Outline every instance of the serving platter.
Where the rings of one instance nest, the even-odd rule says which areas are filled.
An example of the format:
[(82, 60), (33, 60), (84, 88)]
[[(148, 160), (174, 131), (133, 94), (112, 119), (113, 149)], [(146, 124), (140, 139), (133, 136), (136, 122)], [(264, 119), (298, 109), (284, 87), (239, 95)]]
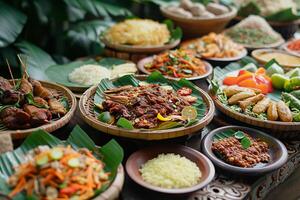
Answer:
[[(234, 119), (247, 124), (255, 126), (274, 130), (279, 131), (299, 131), (300, 129), (300, 122), (287, 122), (277, 121), (265, 120), (250, 116), (236, 111), (225, 105), (221, 102), (216, 94), (212, 91), (212, 87), (210, 85), (210, 89), (209, 93), (212, 98), (217, 109), (219, 110), (226, 115)], [(214, 79), (217, 80), (218, 84), (222, 87), (222, 82), (226, 75), (234, 75), (238, 74), (239, 70), (241, 70), (241, 66), (239, 65), (229, 65), (222, 69), (218, 67), (214, 69)], [(280, 98), (280, 94), (281, 94), (279, 90), (276, 90), (272, 93), (267, 94), (268, 97), (273, 100), (278, 101)]]
[(75, 61), (67, 64), (61, 65), (55, 65), (48, 67), (45, 71), (45, 73), (49, 79), (50, 80), (57, 83), (69, 88), (71, 90), (77, 93), (82, 93), (91, 86), (81, 84), (72, 82), (69, 80), (68, 76), (71, 72), (77, 68), (81, 67), (82, 65), (86, 65), (90, 64), (99, 65), (108, 69), (111, 69), (113, 66), (128, 63), (133, 63), (130, 61), (121, 59), (113, 58), (103, 58), (98, 61), (94, 59), (87, 59)]
[(68, 123), (74, 115), (76, 109), (77, 103), (76, 99), (72, 92), (67, 88), (63, 86), (53, 83), (44, 81), (40, 81), (41, 85), (43, 86), (51, 91), (53, 91), (57, 92), (60, 98), (65, 97), (66, 97), (69, 105), (69, 109), (66, 114), (62, 117), (56, 120), (51, 120), (50, 123), (49, 123), (33, 128), (18, 130), (10, 130), (3, 126), (0, 129), (0, 133), (6, 134), (10, 134), (13, 140), (14, 139), (20, 139), (24, 138), (30, 134), (30, 133), (39, 129), (40, 129), (44, 130), (48, 132), (52, 132), (62, 127)]
[[(94, 110), (94, 99), (97, 88), (97, 86), (93, 86), (84, 93), (80, 99), (79, 104), (79, 109), (82, 119), (88, 124), (96, 129), (106, 133), (118, 136), (126, 137), (130, 138), (148, 140), (159, 140), (178, 137), (191, 134), (198, 131), (207, 125), (212, 120), (214, 113), (214, 106), (213, 102), (207, 93), (198, 87), (194, 87), (194, 89), (201, 98), (206, 108), (205, 114), (198, 120), (193, 124), (189, 126), (185, 127), (181, 127), (161, 130), (151, 129), (135, 129), (131, 130), (122, 128), (102, 122), (98, 120)], [(141, 81), (145, 81), (148, 76), (142, 75), (137, 75), (134, 77)]]
[[(275, 49), (258, 49), (253, 51), (252, 51), (251, 55), (260, 63), (262, 64), (266, 64), (268, 61), (269, 60), (262, 59), (260, 56), (260, 55), (270, 53), (280, 53), (288, 55), (293, 57), (296, 56), (290, 53), (291, 52)], [(299, 64), (288, 64), (278, 63), (287, 70), (293, 69), (300, 66), (300, 59), (299, 57), (294, 57), (298, 59), (299, 59)]]
[[(206, 73), (202, 75), (193, 77), (185, 78), (188, 80), (197, 80), (207, 78), (212, 73), (213, 69), (212, 65), (210, 63), (203, 61), (205, 65), (206, 69)], [(146, 74), (150, 74), (152, 73), (145, 69), (145, 65), (148, 63), (152, 62), (154, 58), (154, 56), (149, 56), (139, 61), (137, 65), (138, 69), (142, 72)], [(176, 78), (168, 76), (164, 76), (167, 77), (169, 79), (175, 80), (179, 80), (181, 78)]]
[[(236, 174), (247, 175), (255, 176), (267, 173), (275, 170), (279, 168), (287, 161), (288, 155), (287, 150), (283, 143), (277, 139), (261, 131), (251, 128), (240, 126), (224, 126), (226, 127), (221, 127), (214, 130), (207, 134), (202, 141), (202, 150), (205, 155), (217, 166), (224, 170), (229, 171)], [(259, 139), (264, 142), (268, 143), (269, 149), (268, 153), (270, 156), (270, 161), (267, 163), (260, 163), (254, 166), (255, 167), (246, 168), (235, 166), (227, 163), (218, 157), (212, 150), (212, 144), (214, 140), (215, 135), (222, 132), (228, 130), (242, 131), (246, 133), (251, 137), (255, 139)]]
[(235, 56), (237, 57), (223, 58), (212, 58), (214, 57), (210, 58), (203, 58), (210, 61), (217, 61), (230, 62), (239, 60), (245, 57), (246, 55), (247, 57), (247, 53), (248, 53), (246, 49), (243, 49), (240, 54), (241, 55)]
[[(100, 191), (94, 191), (99, 193), (93, 199), (101, 200), (112, 199), (117, 199), (122, 189), (124, 182), (125, 174), (124, 169), (121, 162), (123, 158), (124, 153), (122, 148), (115, 140), (111, 140), (107, 143), (101, 147), (97, 146), (85, 132), (77, 124), (71, 132), (67, 140), (61, 140), (43, 130), (37, 130), (32, 132), (17, 149), (9, 152), (6, 152), (0, 155), (0, 188), (2, 188), (0, 195), (7, 197), (11, 190), (12, 190), (5, 181), (14, 173), (14, 166), (18, 165), (24, 162), (25, 157), (28, 156), (28, 152), (31, 150), (41, 146), (47, 146), (50, 148), (54, 148), (58, 146), (68, 146), (73, 149), (78, 151), (78, 149), (83, 148), (90, 151), (95, 157), (103, 162), (106, 166), (106, 170), (109, 170), (113, 175), (109, 178), (110, 184), (101, 188)], [(25, 192), (14, 197), (17, 199), (24, 199), (28, 197)], [(112, 155), (112, 150), (114, 155), (114, 159), (106, 158)]]
[[(138, 184), (148, 189), (159, 192), (163, 193), (174, 194), (178, 194), (189, 193), (200, 189), (206, 185), (213, 180), (215, 174), (215, 170), (213, 165), (210, 160), (201, 153), (189, 147), (184, 146), (180, 145), (162, 145), (158, 146), (155, 146), (143, 149), (131, 154), (126, 163), (126, 170), (130, 178), (134, 180)], [(142, 165), (146, 163), (147, 161), (156, 157), (160, 154), (165, 154), (168, 153), (173, 153), (187, 158), (196, 164), (200, 170), (202, 174), (201, 178), (198, 184), (188, 188), (172, 189), (168, 189), (155, 186), (148, 183), (143, 180), (139, 171)]]
[(120, 51), (131, 53), (146, 53), (144, 54), (151, 53), (157, 53), (174, 48), (175, 47), (180, 43), (180, 39), (173, 40), (163, 45), (145, 46), (140, 46), (126, 45), (114, 44), (109, 41), (103, 37), (102, 36), (101, 40), (107, 47)]

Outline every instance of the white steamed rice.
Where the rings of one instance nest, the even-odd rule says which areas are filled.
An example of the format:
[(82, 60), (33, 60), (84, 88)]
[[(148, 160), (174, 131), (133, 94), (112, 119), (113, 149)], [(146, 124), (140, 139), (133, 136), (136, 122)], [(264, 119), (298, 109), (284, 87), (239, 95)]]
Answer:
[(88, 86), (98, 84), (102, 79), (111, 77), (111, 71), (108, 69), (99, 65), (87, 64), (89, 65), (84, 65), (72, 71), (69, 75), (69, 80), (72, 82)]

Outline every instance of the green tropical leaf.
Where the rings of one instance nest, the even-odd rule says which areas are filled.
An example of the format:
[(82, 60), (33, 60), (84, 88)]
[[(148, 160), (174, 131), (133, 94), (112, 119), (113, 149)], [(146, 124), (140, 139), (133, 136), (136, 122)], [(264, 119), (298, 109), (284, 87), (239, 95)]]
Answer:
[(64, 2), (68, 5), (72, 6), (85, 11), (92, 14), (93, 15), (98, 17), (102, 17), (117, 16), (131, 16), (132, 14), (129, 10), (121, 6), (120, 2), (116, 1), (118, 2), (110, 3), (109, 1), (99, 0), (64, 0)]
[[(117, 169), (123, 160), (124, 154), (122, 147), (114, 140), (112, 140), (102, 147), (98, 148), (94, 143), (82, 129), (78, 126), (76, 126), (71, 133), (69, 137), (66, 141), (62, 141), (58, 139), (52, 135), (42, 130), (38, 130), (29, 135), (20, 147), (13, 151), (5, 153), (0, 156), (0, 189), (4, 194), (8, 194), (11, 190), (8, 185), (6, 181), (14, 172), (13, 166), (15, 166), (23, 162), (25, 156), (30, 150), (35, 148), (41, 145), (46, 145), (50, 147), (54, 147), (60, 145), (71, 145), (75, 149), (82, 148), (86, 148), (92, 151), (95, 156), (100, 159), (105, 163), (106, 167), (105, 169), (111, 172), (111, 181), (114, 179), (117, 172)], [(26, 199), (25, 194), (21, 193), (13, 199), (20, 200)], [(99, 193), (109, 186), (105, 186), (100, 190), (96, 192)]]
[(295, 20), (300, 19), (300, 11), (297, 11), (296, 13), (291, 9), (293, 8), (287, 8), (289, 9), (282, 10), (278, 12), (273, 14), (266, 17), (264, 17), (268, 20), (273, 21), (291, 21)]
[(79, 23), (67, 31), (66, 36), (69, 41), (70, 45), (74, 45), (78, 46), (88, 54), (91, 55), (101, 54), (104, 48), (104, 46), (98, 37), (113, 23), (109, 21), (96, 20), (92, 20), (94, 21), (87, 21)]
[(0, 36), (0, 47), (5, 47), (14, 42), (21, 32), (27, 20), (27, 17), (23, 13), (11, 6), (5, 3), (1, 0), (0, 1), (0, 23), (1, 27)]
[(22, 54), (26, 57), (27, 63), (27, 71), (29, 74), (31, 78), (39, 80), (48, 80), (48, 78), (45, 74), (44, 72), (49, 66), (54, 65), (57, 63), (52, 59), (50, 55), (38, 47), (28, 42), (24, 41), (23, 41), (16, 44)]
[(238, 16), (246, 17), (252, 14), (253, 15), (259, 15), (261, 11), (257, 4), (255, 2), (251, 1), (249, 3), (241, 7), (240, 8), (238, 12)]

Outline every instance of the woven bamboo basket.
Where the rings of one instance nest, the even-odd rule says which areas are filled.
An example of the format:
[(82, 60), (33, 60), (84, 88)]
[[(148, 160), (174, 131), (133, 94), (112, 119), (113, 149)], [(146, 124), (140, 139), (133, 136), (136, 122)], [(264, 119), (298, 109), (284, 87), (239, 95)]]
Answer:
[(123, 186), (125, 177), (124, 169), (122, 165), (120, 165), (117, 172), (116, 176), (114, 180), (107, 190), (106, 190), (98, 196), (93, 199), (94, 200), (113, 200), (118, 199), (118, 198)]
[(52, 132), (62, 127), (68, 123), (70, 121), (74, 114), (76, 109), (76, 99), (72, 92), (67, 88), (56, 84), (44, 81), (40, 81), (42, 85), (51, 91), (54, 91), (58, 93), (60, 98), (61, 97), (65, 96), (68, 100), (69, 106), (70, 108), (68, 112), (61, 118), (55, 121), (52, 120), (50, 123), (46, 124), (33, 128), (21, 130), (18, 130), (0, 129), (0, 134), (5, 133), (7, 133), (11, 135), (12, 139), (20, 139), (24, 138), (29, 134), (34, 131), (40, 129), (44, 130), (48, 132)]
[(221, 103), (217, 98), (217, 97), (211, 94), (211, 96), (215, 104), (216, 108), (226, 115), (232, 118), (247, 124), (268, 129), (279, 131), (299, 131), (300, 129), (300, 122), (282, 122), (278, 121), (262, 120), (243, 114), (232, 110), (226, 106)]
[[(97, 87), (98, 86), (93, 86), (84, 93), (80, 99), (79, 104), (79, 109), (82, 119), (88, 124), (96, 129), (108, 134), (124, 137), (137, 139), (150, 140), (159, 140), (173, 138), (191, 134), (197, 132), (211, 122), (213, 118), (215, 109), (214, 104), (212, 100), (208, 94), (201, 89), (197, 88), (201, 95), (203, 100), (207, 107), (207, 111), (204, 117), (195, 124), (191, 126), (187, 127), (182, 127), (170, 129), (162, 130), (155, 130), (139, 129), (129, 130), (117, 127), (117, 126), (104, 123), (98, 120), (94, 113), (94, 97)], [(135, 76), (140, 80), (145, 80), (146, 76), (137, 75), (139, 76)]]

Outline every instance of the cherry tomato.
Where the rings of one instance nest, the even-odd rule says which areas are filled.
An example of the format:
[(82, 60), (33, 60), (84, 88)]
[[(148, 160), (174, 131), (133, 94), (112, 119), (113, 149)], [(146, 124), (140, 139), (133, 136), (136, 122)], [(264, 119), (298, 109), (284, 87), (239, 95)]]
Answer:
[(191, 94), (192, 94), (192, 89), (191, 89), (187, 87), (183, 87), (181, 88), (176, 92), (180, 95), (183, 96), (187, 96)]

